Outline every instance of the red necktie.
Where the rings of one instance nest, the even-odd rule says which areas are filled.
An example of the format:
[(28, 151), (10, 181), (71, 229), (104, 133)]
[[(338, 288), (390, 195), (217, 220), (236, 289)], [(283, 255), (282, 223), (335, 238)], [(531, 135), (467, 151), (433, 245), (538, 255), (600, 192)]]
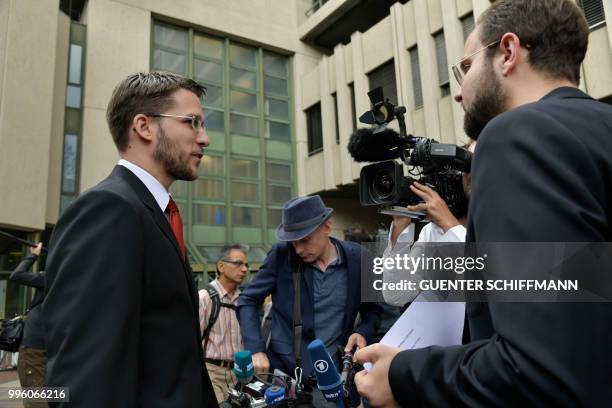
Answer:
[(185, 258), (185, 249), (183, 235), (183, 228), (182, 219), (178, 207), (175, 202), (171, 197), (165, 212), (169, 215), (169, 221), (173, 232), (178, 242), (183, 258)]

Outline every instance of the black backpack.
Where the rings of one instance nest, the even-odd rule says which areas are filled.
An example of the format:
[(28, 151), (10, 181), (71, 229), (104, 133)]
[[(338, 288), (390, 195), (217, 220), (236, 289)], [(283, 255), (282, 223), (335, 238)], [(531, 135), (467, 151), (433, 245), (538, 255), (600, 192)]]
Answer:
[(201, 340), (204, 341), (204, 348), (203, 350), (205, 357), (210, 333), (219, 316), (221, 306), (234, 310), (236, 309), (235, 305), (227, 303), (221, 302), (217, 289), (209, 283), (204, 288), (210, 296), (211, 302), (211, 311), (208, 323), (202, 334)]

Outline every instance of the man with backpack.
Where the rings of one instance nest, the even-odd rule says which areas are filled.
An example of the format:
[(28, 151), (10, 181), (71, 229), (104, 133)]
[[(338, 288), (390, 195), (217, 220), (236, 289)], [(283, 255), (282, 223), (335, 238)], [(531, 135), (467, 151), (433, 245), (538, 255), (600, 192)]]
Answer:
[(220, 402), (226, 399), (228, 389), (235, 381), (232, 373), (234, 353), (242, 349), (242, 341), (239, 324), (234, 310), (240, 294), (238, 287), (244, 279), (249, 269), (246, 248), (240, 244), (226, 245), (221, 251), (216, 265), (217, 277), (203, 289), (199, 291), (200, 306), (199, 307), (200, 325), (202, 333), (202, 345), (205, 357), (206, 366), (212, 382), (216, 398)]

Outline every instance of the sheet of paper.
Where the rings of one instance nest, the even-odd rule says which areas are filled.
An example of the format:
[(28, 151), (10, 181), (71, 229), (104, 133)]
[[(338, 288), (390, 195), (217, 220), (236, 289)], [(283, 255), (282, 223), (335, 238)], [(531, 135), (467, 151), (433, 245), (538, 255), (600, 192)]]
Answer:
[[(415, 349), (431, 346), (448, 346), (461, 344), (465, 314), (465, 302), (440, 302), (420, 301), (425, 294), (421, 293), (398, 319), (382, 339), (380, 343), (400, 348), (404, 350)], [(368, 363), (363, 366), (368, 370), (372, 367)]]

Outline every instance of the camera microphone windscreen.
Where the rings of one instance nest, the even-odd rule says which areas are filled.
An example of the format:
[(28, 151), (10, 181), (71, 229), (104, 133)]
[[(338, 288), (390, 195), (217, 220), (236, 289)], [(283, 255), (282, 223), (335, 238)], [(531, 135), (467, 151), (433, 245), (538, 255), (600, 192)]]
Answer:
[(339, 402), (343, 401), (345, 397), (344, 386), (337, 369), (331, 358), (331, 357), (321, 339), (316, 339), (308, 345), (308, 351), (313, 363), (315, 375), (316, 375), (318, 388), (321, 392), (326, 400), (330, 402)]
[(237, 380), (243, 384), (249, 383), (252, 379), (254, 375), (254, 367), (252, 359), (252, 353), (248, 349), (243, 351), (239, 351), (234, 354), (234, 365), (233, 372)]
[(401, 157), (401, 153), (403, 146), (398, 133), (391, 129), (386, 129), (375, 134), (372, 128), (362, 128), (357, 130), (351, 135), (348, 146), (348, 151), (356, 162), (373, 162), (389, 160)]

